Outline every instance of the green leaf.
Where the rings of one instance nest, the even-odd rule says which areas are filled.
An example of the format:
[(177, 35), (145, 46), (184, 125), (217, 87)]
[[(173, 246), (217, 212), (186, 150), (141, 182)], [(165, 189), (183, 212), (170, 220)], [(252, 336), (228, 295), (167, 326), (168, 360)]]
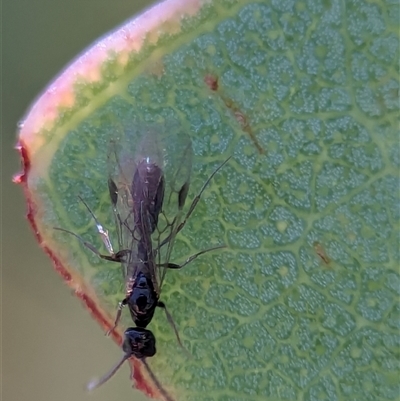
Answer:
[[(395, 400), (399, 394), (400, 294), (399, 255), (399, 46), (398, 1), (214, 1), (202, 3), (170, 0), (111, 34), (74, 62), (37, 101), (21, 126), (20, 143), (26, 171), (17, 179), (24, 183), (29, 207), (29, 216), (42, 246), (51, 254), (57, 268), (105, 329), (112, 325), (117, 302), (124, 298), (120, 267), (100, 260), (72, 237), (52, 230), (55, 225), (76, 232), (101, 249), (93, 221), (77, 197), (80, 193), (117, 243), (107, 189), (107, 154), (109, 141), (137, 125), (177, 118), (192, 138), (195, 158), (189, 199), (193, 198), (215, 166), (233, 153), (233, 158), (211, 182), (189, 222), (176, 241), (173, 258), (177, 263), (194, 253), (224, 240), (228, 249), (202, 256), (180, 271), (168, 272), (162, 295), (179, 328), (180, 335), (193, 357), (189, 359), (178, 345), (162, 311), (157, 311), (149, 327), (157, 338), (158, 354), (147, 362), (172, 399), (183, 400)], [(141, 389), (157, 396), (142, 380), (142, 366), (136, 361), (135, 376)], [(132, 323), (125, 310), (121, 330)]]

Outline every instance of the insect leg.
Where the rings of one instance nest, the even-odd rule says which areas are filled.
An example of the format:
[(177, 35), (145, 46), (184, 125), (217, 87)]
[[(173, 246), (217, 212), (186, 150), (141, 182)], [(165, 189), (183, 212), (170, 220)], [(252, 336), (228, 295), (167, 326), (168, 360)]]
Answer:
[(219, 246), (203, 250), (189, 257), (182, 265), (171, 263), (170, 263), (159, 265), (160, 266), (172, 269), (179, 269), (185, 266), (191, 262), (199, 256), (208, 252), (213, 251), (219, 249), (226, 248), (226, 246), (224, 245), (220, 245), (222, 246)]
[(94, 220), (95, 221), (97, 230), (100, 235), (103, 242), (110, 255), (114, 256), (114, 251), (108, 234), (108, 230), (104, 229), (105, 228), (101, 225), (96, 217), (85, 201), (83, 199), (81, 196), (77, 196), (86, 207)]
[(160, 301), (158, 301), (157, 306), (163, 309), (164, 309), (168, 322), (171, 326), (173, 329), (176, 336), (178, 342), (180, 346), (185, 352), (190, 358), (191, 356), (191, 355), (188, 350), (184, 347), (182, 343), (177, 329), (171, 314), (169, 312), (164, 302)]
[(221, 168), (230, 160), (232, 156), (229, 156), (215, 171), (211, 174), (203, 185), (200, 191), (197, 196), (193, 200), (187, 213), (184, 220), (178, 227), (177, 232), (179, 232), (184, 226), (186, 222), (194, 210), (202, 195), (204, 191), (212, 179)]
[(127, 304), (127, 300), (126, 297), (123, 301), (119, 302), (117, 310), (117, 314), (115, 319), (113, 327), (109, 330), (107, 331), (106, 336), (109, 336), (116, 328), (117, 327), (121, 317), (123, 306), (124, 308)]
[(104, 255), (99, 252), (92, 244), (84, 240), (82, 237), (75, 233), (71, 231), (64, 229), (56, 227), (52, 227), (56, 230), (65, 232), (72, 235), (78, 239), (83, 245), (101, 258), (110, 261), (116, 262), (120, 262), (120, 257), (118, 254)]

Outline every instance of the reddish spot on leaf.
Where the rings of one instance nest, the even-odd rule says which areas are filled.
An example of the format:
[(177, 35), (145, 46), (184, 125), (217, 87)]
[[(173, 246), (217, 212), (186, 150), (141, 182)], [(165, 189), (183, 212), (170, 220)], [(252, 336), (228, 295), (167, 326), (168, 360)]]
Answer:
[[(247, 133), (255, 146), (259, 154), (265, 154), (266, 152), (257, 140), (256, 135), (252, 131), (246, 116), (232, 100), (219, 91), (219, 95), (227, 108), (231, 110), (241, 127), (242, 131)], [(213, 91), (217, 91), (219, 90), (218, 79), (217, 77), (211, 74), (207, 74), (204, 79), (204, 81), (209, 88)]]
[(323, 247), (320, 243), (316, 241), (313, 244), (314, 249), (318, 257), (322, 260), (324, 264), (328, 265), (330, 264), (330, 260), (325, 251)]
[(243, 131), (247, 133), (257, 150), (261, 154), (265, 154), (266, 152), (259, 142), (256, 136), (253, 132), (246, 116), (232, 100), (226, 97), (222, 97), (227, 108), (229, 108), (233, 113), (236, 119), (240, 125)]
[(218, 79), (217, 77), (210, 74), (207, 74), (204, 79), (204, 81), (207, 85), (212, 91), (217, 91), (218, 89)]

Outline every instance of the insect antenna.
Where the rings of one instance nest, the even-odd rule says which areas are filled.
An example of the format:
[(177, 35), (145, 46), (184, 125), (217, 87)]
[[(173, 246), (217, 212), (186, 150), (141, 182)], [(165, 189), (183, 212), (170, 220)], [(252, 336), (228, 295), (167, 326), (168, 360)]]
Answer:
[(120, 368), (126, 360), (130, 358), (131, 354), (124, 354), (123, 356), (113, 368), (102, 377), (99, 379), (95, 379), (88, 383), (87, 388), (88, 391), (91, 391), (100, 386), (109, 380)]
[(164, 398), (165, 401), (173, 401), (173, 400), (162, 386), (161, 384), (150, 368), (150, 367), (147, 362), (146, 359), (142, 359), (142, 361), (151, 379), (156, 385), (161, 394)]

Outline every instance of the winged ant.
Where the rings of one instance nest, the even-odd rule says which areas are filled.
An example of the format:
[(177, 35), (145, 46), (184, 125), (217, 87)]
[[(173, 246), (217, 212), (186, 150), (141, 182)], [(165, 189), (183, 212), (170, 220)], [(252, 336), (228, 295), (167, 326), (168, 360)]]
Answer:
[(124, 354), (121, 360), (102, 378), (89, 384), (88, 389), (94, 389), (109, 380), (126, 360), (133, 356), (139, 359), (154, 356), (156, 352), (156, 341), (152, 332), (146, 329), (153, 317), (156, 307), (163, 308), (168, 321), (175, 333), (179, 345), (184, 348), (174, 321), (165, 304), (160, 299), (161, 291), (167, 269), (179, 269), (187, 265), (202, 254), (226, 247), (222, 245), (200, 251), (191, 256), (181, 265), (169, 261), (176, 236), (184, 227), (199, 201), (204, 191), (217, 172), (229, 161), (230, 156), (210, 175), (184, 215), (183, 210), (189, 190), (192, 159), (192, 145), (188, 134), (181, 134), (162, 142), (155, 132), (147, 131), (140, 143), (133, 160), (128, 152), (128, 147), (120, 146), (119, 152), (113, 142), (113, 150), (109, 155), (109, 170), (108, 189), (116, 227), (119, 250), (115, 253), (108, 232), (99, 221), (82, 197), (79, 197), (88, 210), (95, 222), (97, 230), (109, 254), (103, 254), (93, 245), (75, 233), (61, 228), (55, 228), (73, 235), (87, 248), (103, 259), (121, 264), (125, 285), (125, 298), (119, 303), (114, 324), (107, 334), (111, 333), (117, 326), (120, 320), (123, 307), (128, 306), (132, 319), (136, 326), (125, 329), (123, 347)]

